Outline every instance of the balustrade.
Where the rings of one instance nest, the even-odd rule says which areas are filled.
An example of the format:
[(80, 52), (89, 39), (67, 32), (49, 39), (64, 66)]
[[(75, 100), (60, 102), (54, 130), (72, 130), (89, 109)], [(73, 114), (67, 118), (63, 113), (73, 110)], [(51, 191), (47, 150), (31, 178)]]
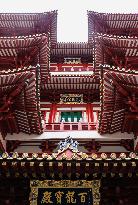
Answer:
[(72, 64), (74, 65), (70, 64), (72, 65), (66, 64), (51, 64), (50, 67), (50, 72), (88, 72), (93, 71), (93, 66), (90, 64), (91, 65), (87, 64), (79, 64), (77, 65), (75, 64), (76, 65)]
[(96, 130), (96, 123), (82, 123), (84, 122), (72, 123), (63, 122), (59, 123), (45, 123), (44, 127), (44, 131), (67, 131), (67, 130), (71, 131), (75, 131), (88, 130)]

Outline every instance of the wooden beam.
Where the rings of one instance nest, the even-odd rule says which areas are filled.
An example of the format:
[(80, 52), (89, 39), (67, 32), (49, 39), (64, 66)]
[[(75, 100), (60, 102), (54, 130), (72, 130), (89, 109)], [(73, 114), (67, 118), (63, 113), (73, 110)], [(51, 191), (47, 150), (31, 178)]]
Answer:
[(116, 88), (120, 94), (126, 97), (127, 97), (127, 101), (126, 104), (128, 104), (130, 108), (130, 111), (133, 112), (137, 112), (138, 114), (138, 108), (135, 95), (134, 93), (130, 94), (132, 95), (130, 96), (129, 92), (124, 89), (116, 80), (112, 78), (112, 84), (116, 86)]
[[(93, 20), (94, 24), (94, 28), (96, 24), (97, 27), (98, 25), (101, 30), (102, 33), (103, 31), (106, 32), (108, 28), (109, 29), (110, 29), (106, 21), (103, 20), (98, 16), (94, 13), (91, 13), (90, 16)], [(94, 32), (96, 32), (95, 30)]]
[(10, 140), (12, 141), (7, 141), (6, 146), (6, 150), (8, 153), (13, 152), (14, 152), (14, 150), (18, 148), (18, 147), (21, 143), (21, 141), (17, 140)]

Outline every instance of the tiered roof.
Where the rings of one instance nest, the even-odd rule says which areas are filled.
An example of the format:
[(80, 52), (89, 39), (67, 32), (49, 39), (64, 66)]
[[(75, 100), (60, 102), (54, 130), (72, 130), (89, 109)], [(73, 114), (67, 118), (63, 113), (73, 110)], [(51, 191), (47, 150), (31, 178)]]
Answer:
[(0, 70), (3, 69), (7, 70), (9, 69), (13, 70), (15, 68), (27, 66), (31, 66), (29, 65), (35, 66), (40, 63), (40, 67), (42, 80), (46, 80), (45, 79), (49, 72), (49, 39), (47, 34), (36, 34), (38, 35), (33, 35), (18, 37), (0, 37)]
[(138, 44), (138, 39), (136, 36), (135, 38), (131, 37), (127, 37), (113, 36), (104, 34), (102, 35), (95, 35), (96, 43), (96, 57), (95, 55), (96, 60), (96, 64), (97, 66), (100, 64), (108, 64), (120, 67), (124, 67), (125, 69), (129, 69), (134, 70), (132, 69), (138, 70), (138, 65), (137, 67), (138, 61), (138, 48), (137, 50)]
[(41, 118), (39, 102), (40, 102), (40, 84), (46, 81), (47, 77), (49, 74), (49, 51), (50, 53), (49, 45), (50, 47), (49, 41), (50, 39), (52, 46), (56, 41), (56, 23), (57, 11), (38, 14), (0, 14), (0, 82), (0, 120), (2, 135), (4, 136), (8, 133), (15, 133), (24, 132), (29, 134), (33, 133), (37, 134), (42, 132)]
[(93, 52), (92, 48), (88, 43), (84, 42), (70, 42), (66, 43), (60, 42), (61, 43), (57, 43), (51, 51), (51, 60), (56, 60), (57, 63), (58, 61), (58, 59), (61, 58), (61, 60), (65, 57), (81, 57), (81, 60), (85, 62), (87, 62), (87, 60), (90, 62), (92, 62), (93, 56)]
[(57, 11), (50, 11), (52, 12), (36, 13), (1, 13), (0, 16), (0, 36), (24, 36), (36, 34), (46, 33), (50, 33), (50, 37), (51, 43), (53, 46), (57, 41)]
[(100, 13), (92, 11), (88, 11), (88, 34), (89, 42), (91, 42), (93, 37), (93, 33), (102, 33), (114, 35), (122, 36), (138, 36), (138, 16), (137, 14), (111, 13)]
[[(124, 131), (137, 133), (136, 122), (137, 124), (138, 102), (137, 90), (138, 84), (138, 75), (137, 77), (138, 63), (138, 14), (123, 14), (101, 13), (90, 11), (88, 13), (88, 40), (90, 45), (94, 46), (94, 61), (95, 75), (99, 75), (101, 72), (101, 101), (102, 109), (100, 117), (99, 126), (99, 133), (112, 133), (118, 131)], [(119, 70), (116, 69), (118, 66)], [(130, 121), (131, 118), (131, 123), (129, 123)], [(101, 65), (102, 63), (103, 67)]]
[[(135, 132), (135, 134), (138, 130), (137, 126), (136, 126), (138, 122), (138, 73), (136, 72), (120, 70), (112, 69), (110, 67), (101, 67), (102, 71), (101, 72), (101, 111), (99, 125), (99, 132), (102, 133), (111, 133), (119, 131)], [(129, 120), (131, 120), (131, 124), (130, 122)]]
[(42, 130), (41, 121), (39, 101), (40, 101), (38, 79), (38, 72), (39, 72), (38, 68), (34, 67), (30, 67), (26, 68), (22, 68), (17, 70), (15, 68), (13, 71), (7, 70), (9, 71), (0, 71), (0, 115), (1, 129), (3, 136), (7, 133), (12, 133), (10, 134), (22, 132), (30, 134), (33, 133), (40, 133)]
[(86, 76), (74, 75), (72, 76), (68, 74), (68, 75), (61, 76), (59, 75), (51, 77), (47, 79), (46, 83), (41, 85), (41, 97), (43, 98), (50, 99), (54, 99), (55, 97), (58, 99), (60, 98), (60, 94), (69, 93), (77, 93), (92, 95), (93, 97), (91, 98), (92, 102), (99, 101), (99, 82), (92, 76)]
[[(138, 43), (137, 33), (138, 29), (138, 18), (137, 14), (111, 14), (99, 13), (88, 11), (89, 31), (89, 43), (56, 43), (57, 12), (53, 10), (53, 12), (25, 14), (0, 14), (0, 71), (6, 70), (6, 74), (2, 73), (2, 81), (1, 88), (4, 85), (8, 89), (1, 93), (1, 99), (5, 100), (4, 96), (6, 92), (12, 93), (16, 87), (16, 82), (12, 81), (12, 91), (10, 83), (13, 76), (26, 76), (26, 70), (30, 65), (36, 67), (38, 63), (40, 66), (40, 77), (36, 71), (29, 71), (34, 77), (34, 100), (37, 92), (39, 93), (38, 82), (40, 82), (42, 95), (44, 96), (46, 92), (49, 94), (58, 91), (58, 93), (71, 92), (71, 91), (75, 93), (80, 92), (84, 93), (88, 90), (92, 92), (99, 93), (99, 83), (101, 69), (100, 64), (113, 66), (123, 68), (126, 70), (137, 70), (138, 58), (138, 53), (137, 49)], [(124, 113), (126, 109), (131, 112), (129, 106), (125, 104), (125, 97), (133, 102), (134, 96), (129, 95), (133, 91), (136, 99), (137, 99), (137, 74), (129, 72), (119, 71), (107, 69), (104, 68), (102, 72), (102, 87), (104, 88), (101, 94), (102, 98), (102, 110), (99, 130), (102, 134), (108, 132), (110, 133), (121, 130), (126, 130), (126, 126), (118, 123), (118, 116), (123, 124), (125, 118), (127, 124), (127, 117), (124, 117)], [(68, 57), (81, 58), (83, 65), (87, 63), (83, 73), (81, 66), (72, 65), (68, 73), (66, 69), (68, 65), (57, 65), (57, 69), (52, 72), (49, 68), (49, 55), (52, 63), (64, 64), (64, 58)], [(21, 90), (18, 96), (19, 100), (22, 93), (23, 96), (22, 104), (29, 100), (30, 94), (24, 95)], [(30, 128), (31, 130), (26, 133), (33, 133), (41, 131), (36, 123), (36, 129)], [(127, 94), (126, 97), (118, 90), (119, 85), (123, 88)], [(39, 99), (37, 99), (35, 104), (39, 104)], [(37, 105), (36, 112), (39, 112), (39, 108)], [(23, 84), (22, 77), (19, 83)], [(16, 131), (14, 128), (13, 131), (8, 131), (12, 133)], [(110, 79), (114, 79), (112, 85)], [(23, 120), (28, 118), (22, 117)], [(27, 125), (31, 127), (31, 123)], [(133, 130), (133, 126), (129, 130)], [(38, 76), (41, 79), (38, 81)], [(26, 111), (26, 104), (24, 109)], [(52, 46), (50, 48), (50, 42)], [(21, 70), (18, 69), (20, 66)], [(13, 109), (15, 114), (15, 109)], [(18, 132), (17, 127), (16, 132)]]
[(80, 92), (84, 93), (88, 90), (91, 90), (91, 93), (96, 92), (100, 93), (99, 92), (99, 84), (96, 79), (93, 78), (93, 76), (80, 76), (76, 75), (72, 76), (68, 74), (69, 75), (59, 76), (61, 75), (50, 77), (45, 84), (42, 85), (42, 88), (43, 92), (49, 92), (51, 90), (55, 92), (61, 91), (59, 92), (62, 93), (75, 91), (73, 92), (76, 93)]
[[(87, 90), (91, 90), (91, 92), (95, 92), (99, 93), (99, 79), (95, 79), (94, 73), (93, 56), (93, 47), (87, 43), (85, 42), (71, 42), (65, 43), (61, 42), (56, 44), (56, 46), (51, 49), (51, 63), (50, 72), (51, 76), (43, 86), (42, 84), (42, 90), (47, 92), (47, 91), (51, 90), (60, 91), (60, 93), (69, 92), (73, 92), (77, 93), (80, 91), (83, 93), (87, 91)], [(72, 64), (67, 64), (64, 62), (64, 58), (79, 58), (81, 59), (81, 63)], [(51, 71), (54, 70), (54, 72)], [(56, 63), (55, 65), (53, 64)]]

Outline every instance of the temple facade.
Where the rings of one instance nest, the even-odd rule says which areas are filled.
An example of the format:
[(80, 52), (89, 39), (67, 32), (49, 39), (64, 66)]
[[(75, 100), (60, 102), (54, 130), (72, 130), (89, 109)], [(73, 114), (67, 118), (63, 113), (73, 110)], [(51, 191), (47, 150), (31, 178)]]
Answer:
[[(138, 200), (134, 195), (138, 188), (137, 170), (138, 164), (138, 158), (137, 154), (138, 146), (138, 14), (117, 14), (99, 13), (88, 10), (88, 42), (57, 42), (57, 11), (52, 11), (43, 13), (28, 13), (18, 14), (6, 13), (0, 14), (0, 153), (0, 187), (1, 193), (0, 200), (0, 204), (4, 205), (29, 204), (70, 204), (117, 205), (121, 204), (130, 205), (134, 205), (138, 204)], [(68, 200), (61, 203), (60, 197), (56, 203), (54, 199), (57, 193), (55, 189), (60, 186), (66, 189), (65, 193), (61, 190), (63, 198)], [(68, 198), (68, 190), (71, 185), (73, 188), (78, 187), (78, 192), (75, 192), (74, 198)], [(53, 194), (49, 200), (45, 195), (48, 191), (43, 192), (46, 187), (50, 190), (54, 190)], [(89, 202), (85, 198), (91, 190), (93, 194), (89, 196)], [(68, 180), (79, 180), (75, 184)], [(80, 193), (81, 188), (86, 189), (86, 192)], [(54, 180), (57, 187), (54, 187), (52, 180)], [(128, 193), (130, 187), (130, 191), (127, 196), (124, 192)], [(21, 190), (17, 189), (22, 186)], [(10, 184), (6, 183), (10, 180)]]

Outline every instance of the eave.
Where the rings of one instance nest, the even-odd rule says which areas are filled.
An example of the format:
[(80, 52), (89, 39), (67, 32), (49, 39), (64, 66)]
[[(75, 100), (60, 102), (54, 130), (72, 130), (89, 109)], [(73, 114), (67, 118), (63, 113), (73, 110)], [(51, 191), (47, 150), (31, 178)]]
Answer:
[[(132, 124), (130, 128), (130, 126), (126, 126), (127, 124), (127, 119), (129, 122), (129, 118), (133, 113), (134, 117), (134, 118), (130, 120), (136, 120), (137, 118), (137, 110), (138, 112), (137, 105), (137, 92), (134, 92), (137, 90), (138, 78), (138, 73), (135, 71), (125, 71), (124, 69), (120, 69), (110, 68), (110, 66), (106, 66), (102, 67), (101, 65), (101, 111), (99, 123), (99, 132), (102, 133), (113, 133), (119, 131), (119, 130), (123, 132), (126, 131), (129, 133), (132, 132), (136, 133), (137, 132)], [(131, 86), (133, 88), (130, 93)], [(128, 89), (129, 86), (129, 91)]]
[(57, 40), (57, 12), (56, 10), (54, 11), (47, 12), (41, 13), (1, 13), (0, 16), (0, 36), (24, 36), (36, 34), (45, 33), (50, 33), (51, 44), (54, 45), (56, 44)]
[(92, 32), (93, 33), (106, 33), (106, 34), (122, 36), (122, 35), (126, 36), (130, 35), (131, 36), (138, 36), (138, 16), (135, 12), (134, 14), (130, 13), (127, 14), (123, 13), (100, 13), (92, 11), (88, 11), (88, 36), (89, 42), (92, 42), (93, 36)]
[(109, 157), (104, 152), (98, 156), (94, 153), (90, 156), (86, 155), (85, 153), (81, 153), (81, 154), (73, 152), (68, 160), (64, 151), (57, 160), (55, 153), (52, 155), (48, 155), (44, 153), (39, 155), (35, 154), (35, 153), (29, 156), (25, 153), (17, 157), (17, 153), (13, 153), (13, 155), (9, 156), (5, 152), (0, 159), (0, 164), (1, 172), (0, 177), (4, 178), (7, 177), (24, 177), (35, 178), (56, 179), (60, 179), (64, 177), (64, 179), (90, 179), (99, 177), (103, 177), (110, 176), (110, 177), (121, 176), (131, 177), (132, 175), (137, 176), (138, 157), (133, 153), (127, 156), (123, 153), (119, 154), (118, 158), (113, 152)]

